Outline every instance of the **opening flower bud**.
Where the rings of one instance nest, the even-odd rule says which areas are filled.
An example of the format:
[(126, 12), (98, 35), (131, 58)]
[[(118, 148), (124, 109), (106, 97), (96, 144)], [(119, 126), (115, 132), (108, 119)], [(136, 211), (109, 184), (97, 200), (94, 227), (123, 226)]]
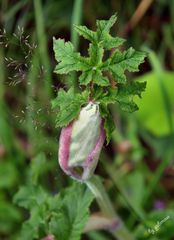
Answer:
[(97, 165), (100, 153), (105, 139), (104, 122), (100, 114), (99, 110), (99, 106), (97, 103), (89, 102), (87, 106), (82, 108), (79, 115), (78, 119), (73, 121), (67, 126), (62, 129), (60, 138), (59, 147), (59, 162), (61, 167), (65, 173), (76, 179), (80, 181), (84, 181), (90, 178), (94, 171)]

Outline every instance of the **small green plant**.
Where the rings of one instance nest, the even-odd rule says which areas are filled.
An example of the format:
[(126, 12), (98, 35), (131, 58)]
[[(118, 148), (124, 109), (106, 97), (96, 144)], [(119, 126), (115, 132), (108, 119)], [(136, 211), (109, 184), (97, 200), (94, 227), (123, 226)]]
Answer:
[[(99, 103), (100, 112), (105, 121), (104, 122), (104, 126), (106, 133), (107, 143), (109, 143), (114, 126), (112, 117), (109, 112), (109, 104), (119, 103), (121, 109), (125, 111), (132, 112), (138, 109), (138, 108), (132, 98), (136, 95), (141, 96), (141, 92), (145, 90), (146, 83), (134, 82), (128, 81), (126, 78), (125, 71), (134, 72), (138, 71), (138, 66), (143, 62), (146, 55), (144, 52), (136, 51), (132, 47), (127, 50), (121, 51), (118, 49), (125, 41), (124, 39), (117, 37), (112, 37), (109, 32), (116, 21), (116, 15), (114, 15), (108, 20), (97, 20), (96, 26), (97, 28), (96, 32), (90, 30), (85, 26), (74, 26), (74, 29), (82, 36), (90, 42), (88, 50), (88, 56), (86, 57), (80, 55), (80, 53), (74, 51), (74, 48), (71, 42), (66, 42), (62, 39), (53, 39), (54, 45), (55, 58), (58, 62), (55, 71), (58, 74), (67, 74), (73, 71), (80, 72), (80, 75), (78, 79), (79, 85), (82, 86), (83, 91), (79, 93), (75, 93), (73, 86), (67, 92), (62, 89), (58, 91), (58, 96), (52, 103), (53, 108), (59, 108), (59, 111), (57, 115), (56, 122), (57, 127), (63, 127), (68, 125), (72, 120), (77, 118), (82, 105), (84, 105), (91, 101)], [(109, 58), (105, 60), (105, 55), (108, 55), (109, 50), (111, 53)]]
[[(124, 39), (117, 37), (112, 37), (109, 32), (116, 21), (116, 15), (114, 15), (108, 20), (97, 20), (97, 28), (96, 32), (90, 30), (85, 26), (74, 26), (77, 32), (90, 42), (87, 57), (81, 56), (80, 53), (74, 51), (74, 48), (71, 42), (66, 42), (62, 39), (53, 39), (54, 43), (54, 47), (55, 57), (58, 62), (55, 72), (59, 74), (67, 74), (73, 71), (81, 72), (78, 79), (79, 86), (83, 87), (83, 91), (79, 93), (75, 93), (73, 85), (67, 92), (63, 89), (59, 90), (57, 98), (53, 100), (52, 104), (53, 108), (59, 109), (56, 119), (56, 123), (57, 127), (64, 127), (61, 134), (59, 152), (59, 162), (61, 167), (67, 174), (76, 179), (85, 181), (91, 177), (97, 164), (100, 152), (104, 142), (105, 136), (108, 144), (111, 138), (111, 135), (115, 127), (112, 116), (109, 111), (109, 105), (118, 102), (121, 108), (125, 111), (133, 112), (139, 108), (132, 99), (136, 95), (141, 96), (141, 92), (145, 90), (146, 82), (133, 82), (126, 80), (125, 71), (133, 72), (138, 71), (138, 66), (143, 62), (146, 55), (144, 52), (137, 51), (132, 48), (122, 51), (117, 48), (124, 43)], [(105, 57), (111, 49), (112, 51), (108, 58)], [(87, 106), (82, 108), (83, 105)]]

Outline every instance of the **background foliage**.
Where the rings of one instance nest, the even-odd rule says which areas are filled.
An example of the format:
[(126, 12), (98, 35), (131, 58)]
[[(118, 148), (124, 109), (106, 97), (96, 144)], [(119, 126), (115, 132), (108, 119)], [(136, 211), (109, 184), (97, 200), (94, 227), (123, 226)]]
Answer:
[[(109, 145), (104, 147), (96, 173), (103, 177), (105, 186), (114, 206), (131, 232), (135, 233), (136, 239), (160, 239), (169, 240), (173, 238), (173, 208), (174, 204), (173, 199), (174, 190), (173, 185), (174, 170), (173, 166), (174, 144), (174, 102), (173, 98), (174, 76), (174, 31), (174, 0), (142, 1), (146, 3), (143, 7), (144, 15), (142, 19), (138, 8), (140, 1), (135, 0), (113, 1), (95, 0), (80, 0), (72, 1), (66, 0), (32, 1), (24, 0), (12, 1), (0, 0), (0, 7), (0, 103), (0, 239), (41, 239), (51, 234), (62, 239), (79, 239), (89, 215), (88, 207), (94, 197), (82, 185), (76, 184), (72, 185), (72, 181), (62, 173), (57, 163), (57, 154), (59, 130), (55, 129), (55, 113), (51, 108), (50, 101), (57, 95), (57, 91), (61, 87), (65, 89), (72, 85), (77, 86), (76, 75), (72, 73), (66, 77), (53, 73), (56, 63), (54, 58), (52, 37), (61, 38), (72, 41), (76, 50), (80, 51), (83, 56), (87, 55), (88, 42), (77, 35), (73, 29), (72, 23), (86, 25), (94, 31), (96, 19), (107, 19), (116, 12), (118, 13), (118, 22), (112, 29), (112, 35), (128, 39), (125, 43), (126, 50), (132, 45), (135, 49), (149, 52), (146, 62), (140, 67), (140, 73), (126, 74), (129, 81), (147, 81), (147, 89), (142, 95), (142, 99), (133, 98), (141, 110), (131, 114), (123, 112), (117, 103), (110, 108), (116, 128), (113, 134)], [(114, 239), (107, 231), (93, 231), (82, 235), (81, 239), (99, 240), (106, 239)], [(161, 224), (158, 230), (154, 230), (156, 224), (169, 216), (168, 220)], [(94, 201), (91, 207), (91, 212), (96, 212), (98, 209)], [(146, 11), (146, 7), (147, 2), (152, 3)], [(68, 236), (62, 236), (64, 231)], [(66, 230), (61, 228), (67, 226)]]

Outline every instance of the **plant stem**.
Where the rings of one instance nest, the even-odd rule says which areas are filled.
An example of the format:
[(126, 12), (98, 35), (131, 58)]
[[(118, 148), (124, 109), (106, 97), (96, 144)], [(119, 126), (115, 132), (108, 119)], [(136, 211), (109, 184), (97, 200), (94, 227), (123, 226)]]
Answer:
[[(71, 20), (71, 41), (74, 46), (74, 50), (77, 51), (78, 51), (79, 47), (79, 35), (74, 29), (74, 24), (79, 25), (81, 24), (82, 18), (82, 14), (83, 0), (74, 0), (72, 15)], [(75, 72), (71, 74), (70, 79), (71, 77), (71, 82), (73, 82), (74, 88), (77, 89), (78, 89), (77, 79), (77, 75)]]
[(86, 182), (87, 185), (91, 191), (95, 196), (98, 203), (103, 213), (108, 217), (115, 219), (115, 226), (113, 226), (113, 230), (110, 230), (113, 236), (117, 238), (115, 239), (122, 240), (133, 240), (134, 238), (133, 236), (128, 230), (125, 226), (121, 219), (116, 213), (104, 187), (99, 177), (95, 176), (94, 175), (91, 179)]
[(37, 146), (36, 141), (37, 143), (38, 136), (38, 132), (35, 131), (33, 123), (33, 119), (36, 119), (35, 112), (36, 111), (34, 103), (34, 95), (33, 90), (36, 86), (36, 81), (38, 77), (39, 65), (38, 53), (37, 50), (36, 50), (32, 58), (32, 64), (28, 73), (27, 80), (27, 90), (26, 101), (26, 105), (28, 106), (27, 110), (26, 115), (27, 131), (29, 140), (31, 145), (32, 145), (32, 149), (35, 149), (35, 146)]
[(129, 197), (126, 192), (122, 186), (121, 182), (120, 181), (116, 176), (116, 174), (114, 174), (114, 169), (113, 169), (105, 164), (103, 162), (101, 163), (105, 165), (104, 166), (107, 172), (111, 178), (118, 191), (128, 206), (131, 211), (132, 209), (132, 211), (135, 216), (140, 222), (144, 223), (145, 219), (145, 215), (143, 211), (141, 211), (130, 201)]
[(164, 171), (166, 167), (167, 167), (171, 160), (173, 155), (173, 150), (171, 150), (171, 152), (170, 150), (165, 158), (165, 160), (161, 161), (160, 165), (159, 166), (156, 171), (156, 172), (153, 177), (144, 195), (143, 202), (143, 204), (147, 204), (146, 203), (150, 197), (151, 195), (154, 191)]
[(34, 5), (34, 9), (36, 24), (36, 29), (38, 41), (38, 46), (40, 57), (40, 61), (44, 69), (45, 81), (45, 90), (48, 97), (49, 98), (50, 98), (52, 94), (51, 91), (51, 83), (52, 85), (51, 78), (51, 67), (48, 53), (47, 48), (47, 40), (45, 31), (44, 26), (44, 20), (43, 11), (42, 7), (41, 0), (33, 0)]
[(75, 51), (77, 51), (79, 47), (79, 36), (77, 32), (75, 31), (74, 30), (74, 26), (73, 26), (74, 24), (78, 25), (81, 24), (82, 14), (82, 12), (83, 0), (74, 0), (74, 4), (73, 9), (71, 20), (71, 42), (73, 43)]

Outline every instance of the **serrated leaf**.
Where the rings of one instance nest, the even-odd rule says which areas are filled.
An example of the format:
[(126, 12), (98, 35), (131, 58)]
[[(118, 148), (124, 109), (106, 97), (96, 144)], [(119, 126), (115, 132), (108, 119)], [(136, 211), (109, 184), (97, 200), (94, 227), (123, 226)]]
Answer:
[(103, 76), (101, 71), (97, 70), (96, 70), (93, 76), (93, 82), (99, 86), (109, 86), (110, 84), (110, 83), (107, 77)]
[(92, 42), (96, 42), (96, 32), (93, 31), (89, 29), (85, 26), (82, 26), (74, 25), (75, 32), (76, 30), (79, 34), (80, 35), (84, 37), (86, 39)]
[(39, 239), (39, 232), (41, 225), (44, 225), (44, 221), (43, 216), (40, 215), (40, 211), (39, 208), (35, 208), (30, 212), (30, 216), (29, 220), (25, 221), (22, 226), (22, 228), (20, 234), (20, 239), (26, 240)]
[(129, 83), (125, 85), (123, 84), (124, 85), (120, 84), (119, 87), (119, 94), (130, 95), (136, 95), (140, 97), (141, 99), (141, 95), (143, 91), (145, 91), (146, 86), (146, 82), (139, 82), (136, 81)]
[(112, 117), (110, 113), (108, 113), (107, 118), (106, 116), (104, 126), (106, 133), (106, 140), (108, 145), (110, 141), (111, 140), (112, 132), (114, 131), (115, 127), (115, 125)]
[(132, 113), (133, 112), (138, 110), (138, 107), (136, 103), (134, 102), (133, 101), (133, 100), (129, 98), (124, 98), (126, 99), (118, 100), (119, 105), (121, 109), (122, 110), (126, 112)]
[(56, 124), (58, 127), (62, 127), (67, 125), (68, 124), (74, 119), (77, 117), (83, 104), (87, 103), (89, 93), (86, 91), (85, 91), (80, 94), (75, 94), (73, 87), (68, 90), (68, 92), (64, 91), (63, 89), (59, 90), (57, 98), (52, 101), (52, 107), (54, 108), (58, 108), (59, 110), (59, 111), (56, 118)]
[(90, 69), (89, 71), (86, 71), (81, 74), (79, 78), (79, 82), (81, 85), (85, 85), (89, 84), (92, 79), (93, 73)]
[(14, 203), (18, 205), (27, 209), (31, 209), (34, 206), (39, 205), (46, 201), (47, 197), (48, 197), (47, 194), (41, 186), (34, 186), (30, 185), (28, 186), (22, 186), (19, 190), (15, 195), (13, 199)]
[(90, 59), (90, 63), (93, 67), (93, 68), (102, 63), (103, 53), (104, 55), (104, 49), (99, 46), (99, 44), (90, 44), (89, 47), (88, 51)]
[(106, 36), (103, 43), (103, 47), (108, 50), (113, 49), (111, 48), (116, 48), (123, 44), (126, 40), (122, 38), (116, 37), (112, 37), (109, 35), (107, 36)]
[(101, 114), (104, 119), (104, 127), (106, 134), (106, 140), (108, 145), (110, 141), (111, 140), (112, 132), (113, 132), (115, 128), (115, 124), (114, 123), (113, 118), (109, 110), (105, 104), (100, 104), (100, 112)]
[(104, 91), (103, 88), (101, 92), (96, 92), (94, 96), (94, 99), (107, 106), (109, 104), (115, 103), (117, 100), (117, 94), (118, 90), (117, 88), (113, 89), (114, 88), (108, 88), (108, 89)]
[(96, 102), (100, 102), (100, 100), (102, 97), (104, 92), (103, 91), (104, 89), (100, 87), (99, 87), (96, 85), (94, 85), (93, 92), (93, 96), (92, 96), (95, 101)]
[(115, 23), (117, 18), (116, 15), (116, 14), (112, 16), (111, 16), (109, 20), (97, 20), (96, 24), (97, 26), (97, 32), (98, 42), (103, 41), (106, 35), (110, 33), (109, 32), (111, 28), (114, 24)]
[(85, 71), (89, 69), (89, 64), (87, 59), (79, 55), (81, 54), (74, 51), (74, 47), (71, 42), (64, 42), (64, 40), (62, 39), (57, 39), (53, 38), (53, 48), (55, 53), (55, 57), (58, 62), (58, 64), (56, 67), (55, 72), (61, 74), (66, 74), (72, 71)]
[(125, 84), (118, 84), (118, 92), (116, 97), (117, 101), (120, 105), (120, 108), (124, 111), (130, 112), (134, 112), (134, 111), (138, 110), (138, 106), (137, 105), (133, 100), (134, 96), (137, 95), (140, 97), (141, 97), (142, 90), (143, 91), (144, 91), (146, 87), (146, 82), (141, 83), (137, 82), (131, 82), (133, 83)]
[(88, 219), (89, 215), (89, 206), (91, 203), (94, 197), (90, 191), (86, 188), (86, 186), (79, 183), (74, 183), (73, 186), (68, 189), (66, 189), (63, 195), (62, 204), (60, 210), (56, 213), (54, 213), (54, 214), (49, 225), (50, 231), (53, 234), (58, 238), (64, 240), (79, 240), (82, 233), (84, 227)]
[(138, 66), (145, 61), (144, 60), (144, 59), (146, 55), (144, 52), (135, 51), (133, 48), (129, 48), (129, 49), (123, 52), (121, 52), (118, 50), (116, 50), (112, 56), (108, 61), (106, 65), (106, 63), (104, 63), (104, 70), (112, 71), (111, 72), (116, 82), (117, 81), (119, 83), (123, 83), (126, 81), (126, 77), (124, 73), (126, 69), (127, 70), (130, 72), (134, 72), (138, 71)]

